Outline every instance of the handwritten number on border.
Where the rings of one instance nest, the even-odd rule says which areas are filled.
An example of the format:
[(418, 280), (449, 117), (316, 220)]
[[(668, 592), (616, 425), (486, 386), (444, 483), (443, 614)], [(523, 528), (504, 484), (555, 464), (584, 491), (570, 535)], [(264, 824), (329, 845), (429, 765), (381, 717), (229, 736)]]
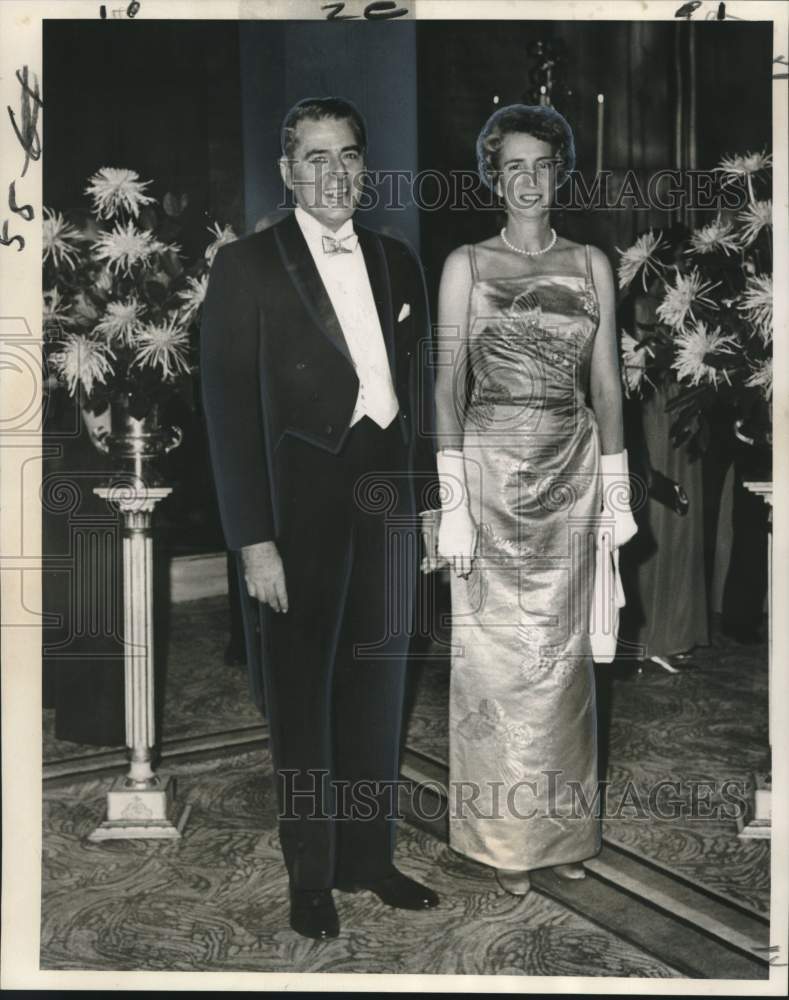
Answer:
[(40, 158), (41, 150), (40, 139), (38, 133), (38, 114), (42, 103), (39, 90), (38, 81), (34, 74), (34, 82), (32, 90), (29, 83), (27, 65), (20, 71), (16, 70), (16, 76), (22, 87), (21, 114), (22, 118), (21, 131), (11, 106), (6, 107), (15, 133), (25, 152), (25, 162), (20, 175), (24, 177), (31, 159), (36, 161)]
[[(31, 85), (28, 67), (24, 66), (21, 70), (16, 70), (16, 77), (21, 86), (20, 105), (20, 121), (11, 107), (7, 106), (8, 115), (15, 134), (24, 152), (24, 161), (20, 176), (24, 178), (31, 160), (38, 161), (41, 155), (41, 143), (38, 131), (38, 116), (43, 103), (41, 96), (37, 77), (32, 73), (33, 81)], [(22, 217), (25, 222), (31, 222), (36, 215), (31, 204), (18, 204), (17, 199), (16, 186), (17, 178), (9, 183), (8, 206), (13, 213)], [(26, 244), (24, 237), (20, 234), (9, 235), (9, 221), (5, 219), (0, 230), (0, 246), (10, 246), (16, 242), (18, 252), (22, 251)]]
[[(365, 6), (362, 16), (368, 20), (386, 20), (401, 17), (408, 14), (407, 8), (397, 6), (396, 0), (374, 0)], [(345, 0), (338, 0), (338, 2), (324, 4), (321, 9), (328, 12), (326, 16), (328, 20), (346, 20), (356, 18), (360, 15), (342, 13), (346, 6)]]

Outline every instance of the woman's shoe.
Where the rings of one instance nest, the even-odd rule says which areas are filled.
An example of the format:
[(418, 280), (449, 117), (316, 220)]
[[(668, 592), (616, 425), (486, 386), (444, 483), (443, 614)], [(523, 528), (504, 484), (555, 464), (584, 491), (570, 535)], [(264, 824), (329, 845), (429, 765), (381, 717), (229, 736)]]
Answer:
[(681, 673), (680, 669), (670, 663), (666, 658), (656, 655), (652, 655), (647, 658), (647, 661), (642, 659), (638, 661), (638, 672), (640, 675), (643, 671), (643, 666), (646, 661), (654, 663), (670, 674), (677, 674)]
[(572, 880), (578, 880), (586, 878), (586, 871), (581, 863), (570, 863), (553, 866), (553, 871), (559, 876), (565, 879)]
[(498, 883), (507, 893), (517, 896), (524, 896), (528, 894), (531, 888), (531, 884), (528, 871), (521, 871), (500, 869), (496, 869), (495, 872)]

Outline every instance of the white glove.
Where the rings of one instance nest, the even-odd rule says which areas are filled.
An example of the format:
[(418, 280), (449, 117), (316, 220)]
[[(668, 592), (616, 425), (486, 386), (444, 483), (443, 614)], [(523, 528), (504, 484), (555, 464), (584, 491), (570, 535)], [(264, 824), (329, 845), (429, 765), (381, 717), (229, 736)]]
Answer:
[(611, 539), (607, 531), (600, 527), (597, 533), (593, 598), (590, 609), (590, 637), (594, 662), (607, 663), (613, 662), (617, 649), (620, 612), (626, 601), (619, 571), (619, 550), (611, 546)]
[(442, 497), (442, 506), (437, 548), (439, 556), (447, 560), (458, 576), (466, 577), (470, 574), (477, 540), (477, 528), (469, 510), (463, 455), (460, 451), (442, 450), (437, 453), (436, 462)]
[(607, 518), (612, 518), (614, 523), (612, 543), (615, 549), (629, 541), (637, 532), (638, 528), (632, 514), (630, 503), (631, 494), (629, 476), (627, 450), (615, 454), (601, 455), (601, 468), (603, 492), (603, 511)]

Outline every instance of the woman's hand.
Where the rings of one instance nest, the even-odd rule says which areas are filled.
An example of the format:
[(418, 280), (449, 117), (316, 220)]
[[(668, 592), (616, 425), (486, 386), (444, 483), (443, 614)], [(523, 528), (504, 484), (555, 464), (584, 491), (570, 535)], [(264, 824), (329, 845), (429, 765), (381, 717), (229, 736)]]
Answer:
[(440, 449), (435, 457), (441, 493), (442, 506), (437, 548), (439, 556), (447, 560), (457, 576), (468, 577), (471, 571), (477, 540), (477, 526), (470, 513), (468, 492), (465, 473), (465, 460), (462, 451), (454, 449)]
[(470, 575), (478, 537), (478, 529), (465, 504), (461, 504), (451, 510), (442, 511), (438, 539), (438, 555), (448, 562), (457, 576), (466, 578)]
[(631, 508), (631, 493), (627, 450), (618, 453), (601, 455), (601, 468), (603, 495), (603, 511), (606, 517), (613, 520), (614, 528), (612, 543), (613, 548), (618, 548), (634, 537), (638, 530)]

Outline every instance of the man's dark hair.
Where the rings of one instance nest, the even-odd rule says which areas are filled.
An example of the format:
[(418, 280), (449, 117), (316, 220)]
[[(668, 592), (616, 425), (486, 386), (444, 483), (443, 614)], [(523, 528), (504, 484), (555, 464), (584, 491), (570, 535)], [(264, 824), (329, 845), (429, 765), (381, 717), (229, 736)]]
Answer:
[(367, 135), (365, 122), (360, 112), (351, 102), (337, 97), (328, 98), (306, 98), (294, 105), (286, 115), (281, 128), (281, 143), (282, 155), (287, 159), (292, 159), (296, 140), (296, 130), (300, 121), (347, 120), (352, 130), (357, 143), (364, 154), (367, 148)]

